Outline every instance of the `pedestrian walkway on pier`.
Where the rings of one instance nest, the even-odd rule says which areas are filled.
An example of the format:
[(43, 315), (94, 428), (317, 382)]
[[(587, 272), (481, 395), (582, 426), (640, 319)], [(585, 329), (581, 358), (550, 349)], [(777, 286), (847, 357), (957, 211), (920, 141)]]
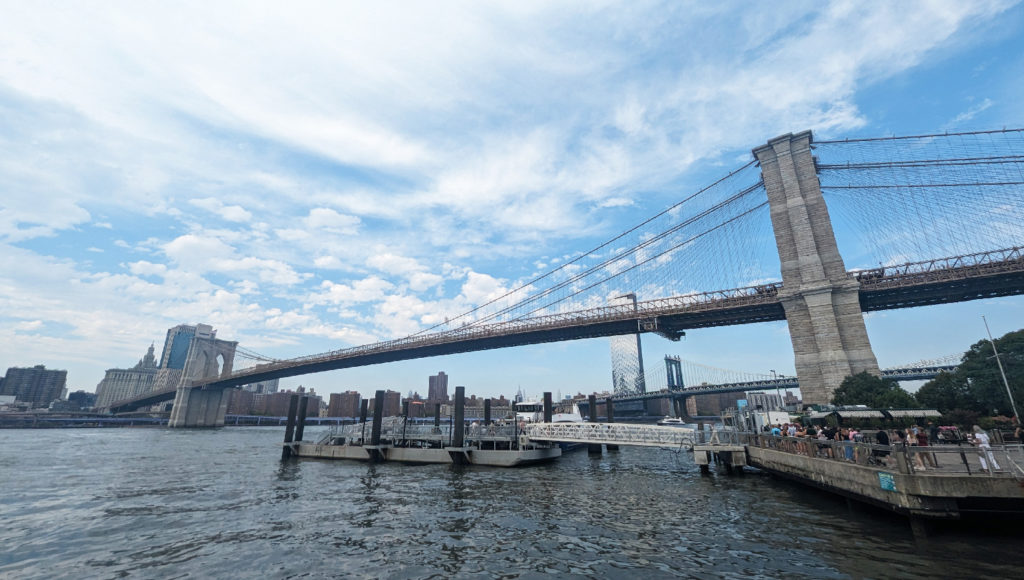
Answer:
[(924, 519), (959, 519), (969, 517), (1005, 517), (1018, 518), (1024, 514), (1024, 450), (1020, 444), (994, 446), (989, 450), (957, 445), (916, 446), (875, 444), (844, 441), (823, 441), (813, 438), (783, 437), (766, 434), (744, 434), (748, 464), (776, 475), (910, 516), (915, 533), (922, 532)]

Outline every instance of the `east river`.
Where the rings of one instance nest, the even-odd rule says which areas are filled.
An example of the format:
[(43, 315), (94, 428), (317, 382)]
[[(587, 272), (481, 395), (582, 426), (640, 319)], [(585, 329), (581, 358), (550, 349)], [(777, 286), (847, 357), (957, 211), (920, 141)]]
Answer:
[(0, 430), (0, 578), (529, 578), (578, 576), (596, 578), (1020, 578), (1024, 558), (1021, 537), (970, 530), (947, 530), (916, 543), (904, 519), (846, 504), (843, 500), (752, 472), (738, 478), (716, 473), (702, 477), (689, 456), (667, 450), (626, 448), (597, 457), (575, 451), (553, 464), (515, 469), (380, 464), (311, 460), (279, 461), (283, 427), (209, 430), (115, 429)]

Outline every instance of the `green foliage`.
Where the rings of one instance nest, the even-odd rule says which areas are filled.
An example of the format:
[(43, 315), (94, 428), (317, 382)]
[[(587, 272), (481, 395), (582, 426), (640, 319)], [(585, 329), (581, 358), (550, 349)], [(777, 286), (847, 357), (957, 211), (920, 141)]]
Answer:
[(833, 395), (832, 403), (836, 405), (865, 405), (871, 408), (881, 409), (896, 408), (920, 408), (914, 396), (904, 390), (894, 381), (882, 379), (866, 372), (847, 377)]
[[(989, 340), (985, 339), (974, 344), (965, 354), (955, 374), (955, 379), (966, 384), (966, 388), (977, 403), (973, 408), (987, 415), (993, 414), (1012, 415), (1011, 405), (994, 356), (992, 345)], [(995, 341), (1006, 376), (1019, 410), (1024, 402), (1024, 330), (1018, 330), (1007, 334)]]
[(937, 409), (944, 414), (956, 409), (976, 412), (983, 411), (983, 406), (974, 395), (969, 386), (968, 382), (951, 373), (943, 372), (919, 389), (915, 395), (918, 402), (925, 407)]
[[(1013, 415), (1009, 399), (994, 356), (991, 342), (986, 338), (973, 345), (963, 356), (955, 373), (942, 373), (921, 387), (916, 394), (917, 401), (927, 407), (937, 408), (944, 416), (944, 421), (957, 425), (989, 424), (988, 416), (995, 415)], [(1019, 410), (1024, 412), (1024, 329), (1007, 334), (995, 340), (1005, 372)]]

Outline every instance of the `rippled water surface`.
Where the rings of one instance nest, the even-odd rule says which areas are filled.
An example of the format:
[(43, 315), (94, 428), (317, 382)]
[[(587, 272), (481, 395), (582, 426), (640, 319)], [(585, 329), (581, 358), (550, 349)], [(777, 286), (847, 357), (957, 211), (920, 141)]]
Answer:
[(576, 451), (549, 465), (512, 469), (359, 463), (315, 460), (279, 461), (282, 428), (229, 428), (213, 431), (152, 429), (0, 430), (0, 578), (470, 578), (532, 578), (575, 575), (599, 578), (1001, 578), (1020, 577), (1022, 536), (989, 535), (976, 531), (947, 531), (917, 544), (904, 520), (846, 505), (842, 500), (754, 473), (737, 478), (715, 473), (702, 477), (689, 458), (666, 450), (626, 448), (597, 457)]

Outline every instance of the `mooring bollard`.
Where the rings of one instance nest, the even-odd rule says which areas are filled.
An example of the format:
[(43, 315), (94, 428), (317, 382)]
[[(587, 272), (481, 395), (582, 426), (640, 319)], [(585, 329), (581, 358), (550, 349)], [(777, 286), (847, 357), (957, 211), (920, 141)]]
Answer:
[(297, 412), (298, 402), (298, 394), (294, 394), (290, 397), (289, 404), (289, 409), (287, 419), (286, 430), (284, 440), (284, 445), (282, 449), (282, 459), (288, 459), (291, 455), (291, 444), (293, 440), (294, 429), (295, 425), (295, 416)]

